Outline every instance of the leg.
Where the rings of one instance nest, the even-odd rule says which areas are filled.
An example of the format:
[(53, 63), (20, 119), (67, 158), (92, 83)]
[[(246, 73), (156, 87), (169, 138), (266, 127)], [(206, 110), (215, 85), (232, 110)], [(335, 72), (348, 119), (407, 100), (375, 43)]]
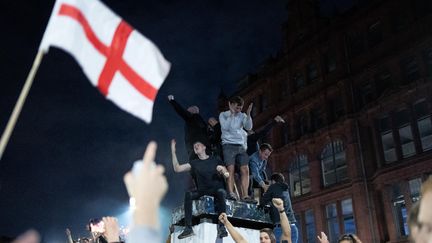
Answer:
[(248, 193), (249, 183), (249, 169), (248, 165), (243, 165), (240, 167), (241, 179), (241, 184), (242, 198), (248, 197)]
[(192, 223), (192, 200), (196, 199), (200, 197), (200, 193), (199, 193), (196, 191), (187, 191), (186, 193), (185, 191), (184, 205), (184, 209), (185, 213), (184, 218), (185, 216), (185, 226), (187, 227), (191, 227)]
[[(226, 196), (226, 191), (223, 189), (218, 189), (214, 194), (215, 201), (214, 202), (217, 209), (217, 214), (219, 215), (222, 213), (226, 212), (226, 204), (225, 200)], [(221, 238), (229, 236), (228, 235), (224, 225), (219, 220), (218, 222), (217, 232), (218, 238)]]
[(185, 227), (184, 231), (178, 236), (178, 239), (182, 239), (193, 235), (192, 224), (192, 200), (198, 198), (199, 198), (200, 194), (198, 192), (194, 191), (187, 191), (185, 194), (184, 202), (184, 206), (185, 216), (184, 214)]
[(227, 182), (228, 185), (227, 186), (228, 193), (232, 194), (234, 191), (234, 174), (235, 172), (234, 165), (231, 165), (227, 166), (227, 168), (228, 171), (230, 176), (228, 177)]

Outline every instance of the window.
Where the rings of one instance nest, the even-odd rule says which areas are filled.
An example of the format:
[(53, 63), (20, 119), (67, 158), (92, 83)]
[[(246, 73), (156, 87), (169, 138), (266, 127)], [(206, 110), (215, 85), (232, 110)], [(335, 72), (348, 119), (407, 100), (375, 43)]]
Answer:
[(333, 204), (326, 205), (326, 219), (328, 235), (330, 242), (334, 242), (338, 237), (340, 233), (339, 229), (338, 216), (337, 210), (336, 203), (331, 203)]
[(407, 158), (412, 156), (416, 154), (415, 146), (414, 141), (413, 135), (410, 122), (410, 113), (408, 109), (405, 109), (400, 111), (395, 114), (395, 124), (397, 127), (399, 133), (399, 137), (401, 146), (402, 156), (403, 158)]
[(385, 117), (380, 119), (379, 122), (379, 127), (383, 149), (384, 161), (387, 162), (393, 162), (397, 160), (396, 149), (393, 134), (391, 127), (391, 123), (389, 115)]
[(420, 198), (420, 193), (422, 181), (421, 178), (416, 178), (409, 181), (410, 196), (413, 203), (419, 200)]
[(332, 50), (327, 50), (323, 55), (323, 59), (325, 67), (325, 72), (327, 73), (334, 72), (332, 71), (336, 70), (336, 52)]
[[(330, 242), (334, 242), (337, 240), (341, 233), (356, 233), (355, 221), (352, 203), (352, 198), (348, 198), (334, 203), (327, 204), (325, 208), (326, 210), (326, 219), (327, 229), (329, 234), (328, 235)], [(339, 224), (340, 221), (343, 224)]]
[(312, 209), (310, 209), (305, 211), (305, 221), (306, 237), (305, 242), (315, 242), (316, 240), (316, 232), (315, 223), (314, 214)]
[(353, 199), (349, 198), (341, 201), (342, 211), (343, 221), (344, 229), (344, 233), (356, 233), (356, 228), (355, 224), (353, 211), (352, 200)]
[(398, 184), (394, 184), (391, 189), (392, 189), (392, 204), (394, 220), (398, 232), (400, 236), (406, 236), (408, 235), (407, 214), (407, 209), (405, 203), (404, 197)]
[(318, 75), (318, 71), (317, 66), (315, 63), (311, 63), (307, 65), (307, 79), (309, 83), (312, 83), (316, 78), (317, 80)]
[(426, 72), (428, 76), (432, 76), (432, 48), (429, 48), (423, 51), (423, 59), (425, 64)]
[(297, 91), (301, 88), (305, 86), (305, 82), (302, 74), (301, 73), (297, 73), (294, 77), (294, 89)]
[(336, 140), (326, 145), (321, 154), (321, 163), (323, 176), (324, 186), (329, 186), (340, 182), (344, 180), (348, 179), (347, 174), (347, 167), (346, 162), (344, 145), (341, 140)]
[(419, 131), (420, 140), (422, 148), (423, 151), (427, 151), (432, 149), (432, 129), (431, 116), (429, 111), (427, 101), (426, 103), (425, 99), (414, 104), (414, 111), (416, 115), (418, 129)]
[(410, 82), (414, 81), (420, 78), (419, 66), (415, 57), (410, 57), (403, 59), (401, 62), (401, 68), (404, 79), (404, 84)]
[(309, 174), (309, 170), (308, 159), (306, 155), (302, 154), (295, 157), (294, 161), (291, 162), (290, 169), (290, 181), (291, 195), (293, 195), (293, 197), (297, 197), (307, 193), (310, 192), (311, 188), (311, 183)]
[(382, 28), (381, 23), (382, 22), (378, 21), (369, 26), (368, 29), (368, 45), (369, 47), (373, 47), (380, 43), (382, 40)]

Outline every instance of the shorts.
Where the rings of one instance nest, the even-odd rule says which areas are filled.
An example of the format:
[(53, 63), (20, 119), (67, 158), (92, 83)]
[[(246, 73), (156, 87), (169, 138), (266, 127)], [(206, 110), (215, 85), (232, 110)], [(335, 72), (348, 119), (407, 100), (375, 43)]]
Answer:
[(249, 158), (244, 147), (242, 145), (232, 144), (225, 144), (222, 146), (224, 161), (226, 165), (226, 166), (235, 165), (241, 166), (248, 165), (249, 163)]

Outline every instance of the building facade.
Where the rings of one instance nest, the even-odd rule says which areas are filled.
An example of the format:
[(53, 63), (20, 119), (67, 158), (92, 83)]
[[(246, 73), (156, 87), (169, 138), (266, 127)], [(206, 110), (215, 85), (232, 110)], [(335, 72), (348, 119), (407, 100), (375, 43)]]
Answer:
[(408, 242), (407, 212), (418, 199), (421, 183), (432, 171), (432, 0), (390, 0), (360, 1), (351, 8), (343, 12), (336, 11), (324, 18), (317, 1), (289, 0), (287, 6), (289, 17), (283, 28), (285, 35), (283, 48), (276, 56), (269, 59), (257, 70), (240, 81), (238, 94), (248, 103), (254, 102), (253, 116), (255, 129), (262, 127), (274, 117), (280, 115), (285, 118), (286, 123), (275, 127), (265, 140), (275, 148), (269, 162), (272, 171), (284, 173), (290, 185), (293, 206), (296, 213), (302, 242), (316, 242), (316, 237), (320, 231), (326, 232), (332, 243), (344, 232), (357, 233), (364, 242)]

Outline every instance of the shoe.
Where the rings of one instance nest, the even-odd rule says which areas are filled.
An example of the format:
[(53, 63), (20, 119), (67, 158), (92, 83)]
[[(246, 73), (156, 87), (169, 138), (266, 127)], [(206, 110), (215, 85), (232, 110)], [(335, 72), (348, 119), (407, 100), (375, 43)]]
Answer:
[(246, 197), (241, 200), (241, 201), (246, 203), (257, 204), (257, 201), (254, 199), (250, 197)]
[(230, 200), (237, 201), (236, 195), (233, 193), (229, 193), (226, 197), (226, 199)]
[(194, 233), (192, 227), (186, 227), (183, 231), (178, 237), (178, 239), (181, 239), (189, 237), (193, 235)]
[(217, 237), (219, 238), (223, 238), (228, 236), (228, 232), (227, 232), (225, 227), (223, 226), (219, 226), (217, 232)]

